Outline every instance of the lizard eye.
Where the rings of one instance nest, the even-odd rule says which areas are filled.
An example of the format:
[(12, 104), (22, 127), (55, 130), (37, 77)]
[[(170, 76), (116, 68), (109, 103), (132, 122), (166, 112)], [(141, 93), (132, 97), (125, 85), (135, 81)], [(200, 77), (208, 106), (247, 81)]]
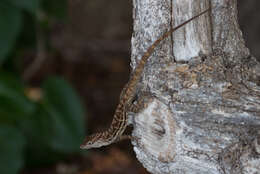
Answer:
[(92, 136), (89, 136), (85, 137), (83, 144), (88, 145), (94, 144), (92, 142), (93, 137), (92, 139)]
[(102, 136), (102, 134), (98, 133), (94, 134), (91, 135), (86, 137), (82, 145), (81, 146), (82, 149), (86, 149), (96, 147), (96, 145), (99, 146), (99, 143), (98, 143), (100, 139)]
[(91, 145), (94, 143), (91, 141), (90, 141), (86, 144)]
[(84, 141), (80, 147), (83, 149), (87, 148), (89, 146), (93, 145), (93, 140), (92, 142), (93, 137), (91, 136), (87, 136)]

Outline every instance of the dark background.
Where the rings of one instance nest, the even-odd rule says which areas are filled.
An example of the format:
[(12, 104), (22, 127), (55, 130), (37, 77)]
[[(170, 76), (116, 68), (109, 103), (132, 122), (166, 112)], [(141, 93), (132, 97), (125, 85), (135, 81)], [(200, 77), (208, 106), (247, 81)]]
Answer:
[[(15, 48), (19, 48), (23, 50), (22, 54), (17, 54), (15, 49), (11, 49), (8, 58), (3, 64), (1, 69), (19, 76), (26, 89), (30, 89), (34, 96), (42, 91), (42, 83), (50, 77), (55, 76), (63, 77), (75, 92), (82, 104), (84, 109), (84, 117), (85, 129), (84, 133), (89, 134), (94, 132), (101, 131), (108, 127), (112, 119), (115, 108), (118, 102), (120, 91), (124, 85), (128, 80), (130, 69), (130, 43), (132, 27), (132, 6), (131, 1), (113, 0), (70, 0), (66, 2), (65, 15), (61, 18), (51, 16), (48, 20), (48, 26), (46, 30), (45, 25), (40, 24), (32, 35), (37, 35), (37, 31), (42, 31), (43, 36), (34, 38), (34, 44), (39, 45), (43, 37), (47, 46), (42, 50), (32, 46), (24, 47), (31, 37), (17, 37)], [(32, 165), (27, 158), (27, 150), (23, 150), (24, 165), (22, 165), (22, 174), (41, 174), (51, 173), (68, 174), (72, 173), (89, 174), (125, 174), (130, 173), (143, 174), (147, 173), (143, 167), (137, 161), (130, 142), (126, 141), (98, 149), (90, 150), (86, 153), (81, 151), (64, 151), (62, 157), (55, 160), (45, 158), (51, 162)], [(260, 58), (260, 19), (260, 1), (256, 0), (244, 1), (246, 0), (238, 0), (239, 18), (239, 22), (247, 45), (251, 52), (255, 57)], [(30, 22), (23, 22), (27, 32), (34, 27)], [(59, 4), (53, 7), (59, 8)], [(39, 56), (39, 51), (43, 57)], [(79, 137), (80, 141), (84, 137)], [(37, 155), (33, 160), (37, 160)], [(24, 16), (30, 16), (28, 13)]]

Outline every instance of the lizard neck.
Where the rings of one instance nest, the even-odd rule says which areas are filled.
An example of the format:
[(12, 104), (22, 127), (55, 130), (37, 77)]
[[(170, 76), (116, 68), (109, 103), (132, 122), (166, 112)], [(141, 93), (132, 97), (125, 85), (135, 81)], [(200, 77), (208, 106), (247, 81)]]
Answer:
[(100, 135), (96, 138), (100, 140), (95, 140), (99, 142), (101, 146), (103, 146), (111, 144), (117, 140), (123, 133), (127, 126), (127, 121), (125, 115), (126, 115), (124, 110), (121, 110), (117, 109), (114, 115), (112, 122), (110, 126), (106, 131), (99, 133), (98, 134)]
[(125, 110), (125, 102), (123, 102), (127, 100), (121, 100), (121, 101), (118, 106), (115, 113), (110, 127), (106, 131), (94, 134), (91, 135), (86, 137), (82, 145), (81, 146), (82, 149), (86, 149), (97, 148), (111, 144), (114, 142), (116, 142), (121, 136), (126, 128), (128, 122), (127, 121)]
[(127, 124), (127, 120), (125, 108), (125, 99), (123, 98), (120, 103), (119, 103), (117, 107), (111, 124), (107, 132), (109, 132), (109, 134), (113, 140), (117, 139), (120, 135), (121, 136), (126, 128)]

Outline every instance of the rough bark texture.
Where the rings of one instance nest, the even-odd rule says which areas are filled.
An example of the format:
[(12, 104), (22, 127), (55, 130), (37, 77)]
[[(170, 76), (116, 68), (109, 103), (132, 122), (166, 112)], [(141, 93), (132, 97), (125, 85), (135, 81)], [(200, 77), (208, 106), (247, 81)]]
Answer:
[(181, 174), (185, 173), (192, 174), (221, 174), (260, 173), (260, 64), (250, 54), (244, 43), (237, 21), (237, 0), (213, 0), (209, 1), (203, 0), (134, 0), (134, 31), (132, 39), (132, 62), (133, 68), (150, 44), (171, 27), (175, 26), (211, 6), (211, 13), (200, 17), (173, 34), (171, 38), (166, 39), (156, 50), (147, 63), (140, 86), (136, 103), (140, 108), (134, 118), (134, 125), (133, 136), (137, 138), (133, 143), (137, 158), (149, 172), (156, 174)]

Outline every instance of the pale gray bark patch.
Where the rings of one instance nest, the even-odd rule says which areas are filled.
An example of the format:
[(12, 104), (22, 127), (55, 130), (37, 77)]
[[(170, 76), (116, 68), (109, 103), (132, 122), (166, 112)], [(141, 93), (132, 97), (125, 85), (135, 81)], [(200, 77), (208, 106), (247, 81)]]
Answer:
[[(179, 30), (173, 33), (174, 42), (173, 45), (173, 54), (177, 62), (178, 61), (187, 61), (194, 57), (199, 56), (199, 53), (206, 54), (211, 53), (211, 40), (210, 33), (211, 27), (210, 29), (209, 15), (204, 15), (196, 19)], [(173, 25), (171, 26), (176, 26), (187, 20), (192, 17), (209, 7), (209, 4), (207, 0), (201, 0), (197, 6), (194, 6), (194, 0), (184, 0), (180, 3), (176, 0), (172, 0), (172, 15), (173, 21), (172, 19)], [(179, 4), (181, 5), (174, 5)]]
[[(248, 49), (244, 46), (242, 35), (238, 27), (236, 13), (236, 0), (188, 1), (161, 1), (135, 0), (134, 7), (134, 32), (132, 40), (132, 66), (136, 65), (148, 46), (163, 33), (169, 30), (173, 23), (185, 20), (205, 9), (210, 5), (212, 9), (211, 14), (200, 18), (187, 26), (162, 43), (148, 61), (143, 76), (138, 94), (139, 111), (135, 114), (133, 136), (137, 138), (133, 143), (137, 158), (149, 172), (156, 174), (182, 174), (186, 173), (193, 174), (249, 174), (260, 173), (260, 85), (260, 64), (254, 57), (250, 56)], [(193, 49), (188, 59), (184, 58), (178, 59), (177, 54), (185, 56), (189, 55), (182, 54), (183, 49)], [(176, 16), (172, 13), (183, 14), (186, 10), (187, 15)], [(158, 20), (155, 16), (159, 14), (163, 14)], [(185, 44), (178, 46), (181, 39)], [(199, 35), (196, 30), (204, 32)], [(143, 95), (142, 91), (151, 94)], [(181, 51), (175, 55), (172, 50), (176, 52)], [(172, 21), (170, 16), (174, 16)], [(189, 60), (184, 62), (179, 60)]]
[(214, 44), (213, 45), (213, 49), (220, 49), (225, 52), (230, 54), (230, 58), (244, 58), (250, 55), (249, 51), (245, 46), (241, 30), (239, 28), (237, 17), (237, 0), (212, 0), (211, 3), (213, 8), (212, 9), (212, 36)]
[[(152, 43), (166, 31), (171, 27), (171, 0), (161, 0), (164, 2), (159, 1), (143, 0), (133, 0), (133, 4), (134, 8), (133, 13), (134, 22), (133, 27), (132, 44), (132, 64), (134, 68), (138, 61)], [(163, 58), (167, 57), (173, 61), (173, 57), (171, 56), (170, 37), (163, 42), (166, 44), (162, 44), (158, 49), (157, 55), (161, 58), (153, 61), (166, 61)]]

